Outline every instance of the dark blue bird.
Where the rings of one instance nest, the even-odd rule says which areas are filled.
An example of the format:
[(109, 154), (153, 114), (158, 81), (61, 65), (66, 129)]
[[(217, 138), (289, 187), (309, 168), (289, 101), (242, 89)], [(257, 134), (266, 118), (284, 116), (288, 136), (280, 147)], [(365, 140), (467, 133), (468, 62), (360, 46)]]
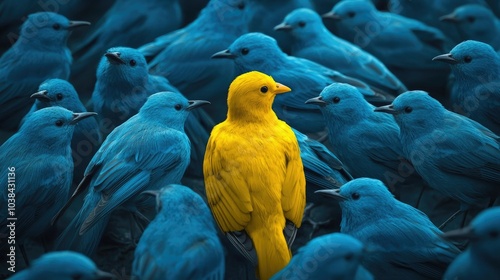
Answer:
[(321, 190), (317, 192), (329, 196), (339, 201), (342, 211), (341, 232), (352, 236), (360, 241), (373, 252), (364, 256), (362, 264), (374, 275), (375, 279), (441, 279), (447, 267), (461, 251), (450, 242), (447, 242), (441, 237), (442, 233), (428, 218), (424, 213), (410, 206), (395, 199), (384, 184), (379, 180), (367, 178), (360, 178), (349, 182), (337, 190)]
[(187, 187), (180, 185), (169, 185), (157, 191), (146, 191), (156, 197), (156, 206), (158, 213), (144, 231), (137, 245), (132, 266), (132, 275), (143, 280), (150, 280), (163, 279), (167, 276), (172, 279), (224, 279), (225, 268), (224, 251), (217, 234), (215, 222), (205, 201), (196, 193)]
[[(54, 219), (54, 223), (58, 217), (78, 194), (88, 187), (88, 191), (81, 209), (64, 231), (56, 241), (56, 250), (69, 249), (84, 253), (89, 256), (96, 250), (112, 211), (122, 206), (136, 218), (147, 220), (138, 210), (138, 206), (135, 202), (139, 200), (137, 195), (146, 190), (159, 188), (169, 183), (179, 183), (189, 163), (190, 155), (190, 143), (184, 132), (184, 125), (190, 110), (209, 102), (205, 101), (188, 101), (180, 93), (168, 92), (160, 92), (150, 96), (144, 105), (137, 114), (115, 129), (106, 139), (88, 166), (83, 179), (70, 200)], [(141, 220), (135, 220), (140, 224)]]
[(71, 53), (66, 44), (70, 31), (77, 27), (91, 24), (83, 21), (71, 21), (61, 15), (50, 12), (41, 12), (39, 13), (31, 14), (23, 24), (21, 28), (20, 36), (13, 46), (0, 57), (0, 105), (2, 109), (0, 113), (0, 129), (7, 130), (16, 130), (21, 120), (29, 110), (33, 102), (29, 97), (31, 93), (35, 92), (40, 84), (47, 79), (52, 78), (68, 79), (70, 74), (70, 68), (72, 61)]

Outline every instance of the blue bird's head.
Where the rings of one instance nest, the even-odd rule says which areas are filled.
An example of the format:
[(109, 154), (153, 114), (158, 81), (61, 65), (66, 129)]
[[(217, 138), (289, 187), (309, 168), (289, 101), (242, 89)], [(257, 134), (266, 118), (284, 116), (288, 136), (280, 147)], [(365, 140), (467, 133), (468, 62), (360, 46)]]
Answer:
[(220, 51), (212, 56), (212, 58), (220, 58), (233, 59), (240, 74), (251, 71), (268, 72), (271, 67), (280, 67), (280, 60), (286, 56), (279, 47), (275, 39), (262, 33), (252, 32), (241, 36), (232, 43), (227, 50)]
[(488, 7), (477, 4), (467, 4), (469, 5), (464, 5), (457, 8), (451, 13), (440, 17), (440, 21), (448, 22), (457, 26), (462, 33), (464, 33), (464, 38), (478, 40), (483, 39), (492, 40), (486, 36), (491, 36), (496, 29), (495, 22), (496, 18), (493, 12)]
[(39, 13), (30, 14), (27, 19), (23, 24), (21, 28), (20, 37), (16, 44), (24, 45), (40, 49), (55, 49), (65, 47), (69, 35), (74, 28), (91, 25), (89, 22), (81, 21), (71, 21), (62, 15), (51, 12), (37, 12)]
[(235, 33), (243, 34), (247, 32), (248, 28), (249, 16), (248, 12), (249, 0), (210, 0), (205, 8), (201, 12), (199, 18), (207, 17), (208, 21), (202, 21), (205, 23), (215, 23), (219, 25), (223, 25), (225, 28), (230, 28), (233, 32), (229, 33)]
[(34, 93), (29, 97), (36, 98), (35, 104), (38, 109), (55, 106), (59, 106), (67, 109), (74, 112), (80, 112), (85, 109), (82, 104), (76, 91), (72, 84), (65, 80), (59, 79), (50, 79), (43, 82), (39, 87), (38, 92)]
[(108, 49), (101, 59), (97, 71), (97, 77), (99, 82), (108, 83), (117, 83), (121, 87), (126, 84), (132, 87), (137, 87), (144, 86), (148, 80), (148, 69), (146, 60), (141, 52), (133, 48), (123, 47), (114, 47), (109, 49)]
[(171, 215), (172, 211), (181, 211), (188, 216), (191, 215), (197, 215), (195, 216), (204, 215), (210, 213), (207, 205), (199, 195), (189, 188), (185, 186), (176, 184), (170, 184), (158, 190), (149, 190), (142, 193), (152, 195), (156, 198), (156, 208), (157, 212), (167, 216)]
[(345, 24), (349, 26), (355, 26), (362, 25), (369, 22), (373, 20), (377, 10), (372, 1), (362, 0), (345, 0), (337, 3), (330, 12), (322, 15), (323, 18), (330, 19), (338, 20)]
[(440, 55), (433, 58), (434, 61), (444, 62), (450, 64), (452, 71), (456, 78), (479, 77), (479, 79), (484, 79), (484, 82), (488, 81), (490, 75), (495, 75), (494, 79), (496, 79), (500, 73), (500, 57), (492, 47), (488, 44), (472, 40), (468, 40), (461, 43), (456, 46), (447, 54)]
[(152, 122), (158, 122), (171, 128), (184, 131), (184, 124), (189, 114), (189, 111), (203, 105), (210, 104), (210, 102), (201, 100), (188, 100), (181, 94), (177, 92), (158, 92), (148, 97), (147, 101), (145, 103), (141, 108), (138, 114), (143, 117)]
[(295, 38), (304, 40), (313, 38), (322, 30), (327, 30), (324, 26), (320, 16), (314, 11), (310, 9), (305, 8), (301, 8), (293, 11), (286, 16), (283, 22), (275, 27), (274, 29), (278, 31), (289, 31)]

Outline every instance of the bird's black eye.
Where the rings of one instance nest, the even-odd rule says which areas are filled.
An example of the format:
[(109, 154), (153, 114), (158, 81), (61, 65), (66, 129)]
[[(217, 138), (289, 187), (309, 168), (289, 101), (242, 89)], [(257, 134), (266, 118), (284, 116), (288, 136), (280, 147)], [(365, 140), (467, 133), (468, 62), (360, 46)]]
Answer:
[(82, 277), (82, 275), (76, 274), (77, 275), (73, 275), (70, 277), (74, 280), (80, 280)]
[(338, 97), (334, 97), (332, 101), (334, 101), (332, 102), (336, 104), (340, 102), (340, 98)]
[(239, 3), (237, 7), (239, 10), (243, 10), (245, 7), (245, 3), (241, 2), (242, 3)]
[(60, 93), (59, 92), (56, 96), (57, 100), (62, 100), (63, 99), (63, 95)]
[(267, 93), (268, 91), (268, 87), (266, 86), (262, 86), (260, 89), (261, 92), (263, 93)]
[(247, 55), (249, 53), (249, 49), (247, 48), (243, 48), (241, 51), (241, 52), (243, 55)]
[(354, 193), (351, 195), (352, 199), (357, 200), (361, 197), (360, 196), (358, 193)]
[(306, 25), (306, 23), (302, 21), (299, 21), (298, 23), (299, 27), (305, 27)]
[(465, 64), (466, 63), (470, 63), (472, 61), (472, 57), (468, 56), (465, 56), (464, 59)]
[(55, 123), (55, 125), (59, 127), (63, 126), (63, 123), (65, 123), (61, 120), (57, 120)]
[(135, 66), (136, 65), (136, 61), (132, 59), (132, 61), (131, 59), (129, 63), (130, 65), (131, 66)]
[(468, 17), (467, 20), (469, 23), (473, 23), (475, 20), (475, 18), (473, 17)]
[(355, 15), (355, 12), (348, 12), (347, 15), (350, 19), (351, 18), (355, 17), (356, 13)]
[(353, 259), (354, 257), (355, 256), (351, 253), (350, 253), (344, 256), (344, 258), (345, 260), (349, 261)]
[(413, 107), (407, 106), (404, 108), (404, 112), (407, 113), (411, 113), (413, 109), (411, 108)]
[(182, 109), (182, 105), (180, 104), (176, 104), (174, 108), (176, 108), (174, 109), (178, 111)]
[(52, 27), (53, 27), (54, 30), (59, 30), (61, 28), (60, 24), (56, 23), (54, 23)]
[(491, 231), (490, 233), (489, 231), (489, 236), (492, 238), (497, 238), (499, 234), (497, 231)]

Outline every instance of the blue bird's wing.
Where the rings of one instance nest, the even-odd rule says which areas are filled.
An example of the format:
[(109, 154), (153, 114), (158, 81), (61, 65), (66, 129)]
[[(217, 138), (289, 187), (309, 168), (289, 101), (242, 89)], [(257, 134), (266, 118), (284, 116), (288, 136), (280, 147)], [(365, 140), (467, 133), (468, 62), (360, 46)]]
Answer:
[(180, 29), (175, 31), (170, 32), (157, 38), (152, 42), (144, 45), (138, 48), (138, 49), (147, 59), (152, 60), (165, 49), (169, 47), (169, 45), (173, 42), (178, 38), (184, 36), (187, 30), (185, 29)]

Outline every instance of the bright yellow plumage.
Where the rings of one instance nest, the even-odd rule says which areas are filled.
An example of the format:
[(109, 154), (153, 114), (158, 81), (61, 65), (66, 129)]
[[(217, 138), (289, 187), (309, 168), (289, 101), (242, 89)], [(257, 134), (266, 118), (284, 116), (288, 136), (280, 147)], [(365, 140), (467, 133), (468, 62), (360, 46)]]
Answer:
[(297, 228), (301, 225), (305, 204), (305, 177), (298, 144), (293, 131), (286, 123), (278, 119), (272, 108), (275, 95), (290, 91), (288, 87), (278, 84), (270, 76), (254, 71), (239, 76), (231, 84), (228, 95), (228, 114), (226, 120), (214, 127), (208, 142), (203, 165), (206, 190), (209, 205), (220, 228), (225, 232), (245, 230), (252, 240), (258, 257), (258, 273), (260, 279), (267, 279), (284, 267), (290, 260), (291, 254), (284, 236), (285, 219), (291, 221)]

